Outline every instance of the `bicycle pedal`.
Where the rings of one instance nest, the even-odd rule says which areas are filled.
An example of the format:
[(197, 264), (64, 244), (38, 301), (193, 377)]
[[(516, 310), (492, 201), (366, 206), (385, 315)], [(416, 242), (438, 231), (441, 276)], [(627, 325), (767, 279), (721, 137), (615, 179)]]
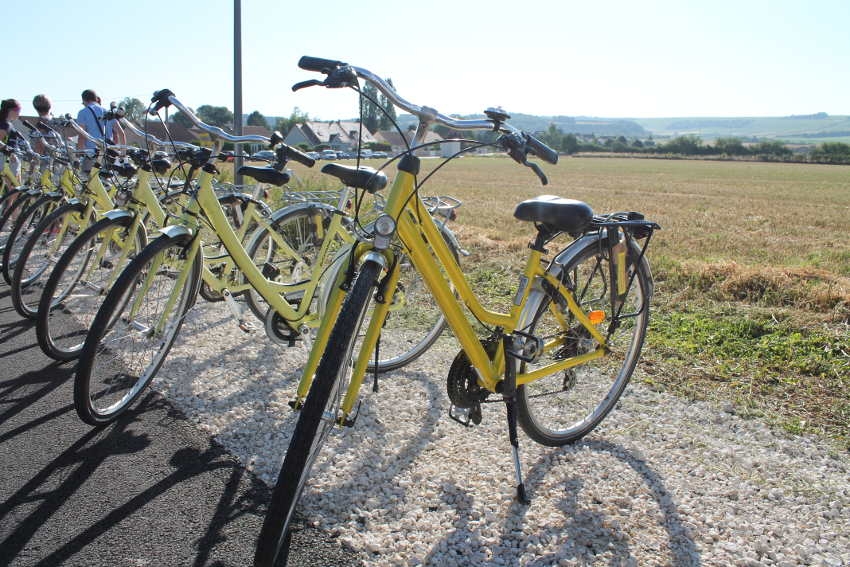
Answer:
[(452, 404), (449, 410), (449, 418), (466, 427), (471, 427), (474, 425), (480, 425), (482, 418), (481, 410), (479, 404), (469, 408), (461, 408)]

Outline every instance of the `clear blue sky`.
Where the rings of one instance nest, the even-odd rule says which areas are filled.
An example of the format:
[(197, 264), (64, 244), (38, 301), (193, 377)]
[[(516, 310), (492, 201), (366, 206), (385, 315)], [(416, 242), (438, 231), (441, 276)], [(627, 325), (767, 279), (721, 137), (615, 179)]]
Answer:
[[(357, 115), (357, 101), (352, 92), (317, 88), (291, 93), (291, 84), (312, 76), (295, 65), (302, 54), (339, 59), (392, 78), (400, 93), (409, 100), (449, 113), (473, 113), (498, 104), (510, 112), (617, 117), (725, 116), (779, 116), (820, 112), (850, 115), (850, 3), (845, 0), (703, 0), (521, 1), (433, 0), (426, 1), (316, 0), (309, 2), (242, 0), (243, 34), (243, 110), (287, 116), (295, 106), (320, 119), (344, 118)], [(105, 101), (131, 96), (147, 101), (154, 90), (168, 87), (190, 107), (208, 104), (233, 107), (232, 0), (174, 0), (170, 2), (93, 2), (89, 0), (6, 0), (2, 3), (4, 60), (0, 98), (19, 98), (28, 112), (33, 95), (42, 92), (53, 98), (55, 111), (77, 113), (82, 89), (95, 88)]]

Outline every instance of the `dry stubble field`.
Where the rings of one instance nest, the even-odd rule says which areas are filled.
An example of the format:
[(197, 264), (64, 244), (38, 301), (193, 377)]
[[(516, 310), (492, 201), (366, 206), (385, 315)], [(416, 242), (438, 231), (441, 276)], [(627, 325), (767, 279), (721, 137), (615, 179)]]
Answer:
[[(464, 201), (455, 230), (472, 256), (462, 259), (478, 289), (490, 297), (494, 306), (512, 294), (517, 281), (512, 270), (519, 266), (533, 229), (511, 217), (515, 203), (544, 192), (586, 201), (598, 212), (638, 210), (664, 228), (654, 237), (649, 253), (657, 283), (650, 332), (636, 380), (687, 397), (713, 400), (742, 415), (758, 417), (792, 433), (813, 432), (830, 437), (846, 449), (850, 444), (850, 238), (850, 167), (771, 163), (640, 159), (563, 158), (557, 166), (544, 166), (551, 183), (543, 188), (532, 172), (503, 157), (465, 157), (448, 164), (422, 188), (426, 194), (451, 194)], [(333, 186), (316, 171), (297, 168), (298, 175), (311, 186)], [(439, 160), (423, 160), (423, 174), (438, 164)]]

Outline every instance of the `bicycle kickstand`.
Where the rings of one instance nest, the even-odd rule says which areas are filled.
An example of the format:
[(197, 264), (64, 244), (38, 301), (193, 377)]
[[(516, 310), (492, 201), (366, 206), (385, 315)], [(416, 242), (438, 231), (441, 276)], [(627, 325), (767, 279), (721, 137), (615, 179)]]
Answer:
[(503, 342), (505, 357), (505, 375), (504, 388), (502, 393), (506, 404), (507, 421), (509, 438), (512, 449), (516, 481), (516, 498), (519, 503), (526, 505), (530, 504), (530, 500), (527, 495), (522, 475), (517, 428), (516, 393), (516, 369), (513, 358), (513, 335), (503, 335)]

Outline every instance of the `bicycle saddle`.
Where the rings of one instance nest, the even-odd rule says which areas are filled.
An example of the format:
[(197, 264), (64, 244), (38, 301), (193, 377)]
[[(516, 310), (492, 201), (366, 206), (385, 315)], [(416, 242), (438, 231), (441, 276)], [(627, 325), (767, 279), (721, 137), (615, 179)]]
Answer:
[(570, 233), (578, 233), (585, 229), (590, 223), (593, 217), (593, 212), (590, 206), (583, 202), (551, 195), (543, 195), (521, 202), (516, 208), (514, 214), (515, 218), (525, 221), (530, 221), (543, 224), (555, 230)]
[(359, 169), (352, 166), (347, 166), (336, 163), (327, 163), (321, 170), (321, 172), (338, 178), (341, 182), (347, 186), (366, 190), (371, 193), (379, 191), (387, 185), (387, 178), (385, 174), (370, 167), (362, 166)]
[(277, 186), (285, 185), (290, 179), (290, 174), (279, 171), (271, 167), (243, 166), (239, 168), (237, 173), (243, 175), (250, 177), (262, 183), (268, 183)]

